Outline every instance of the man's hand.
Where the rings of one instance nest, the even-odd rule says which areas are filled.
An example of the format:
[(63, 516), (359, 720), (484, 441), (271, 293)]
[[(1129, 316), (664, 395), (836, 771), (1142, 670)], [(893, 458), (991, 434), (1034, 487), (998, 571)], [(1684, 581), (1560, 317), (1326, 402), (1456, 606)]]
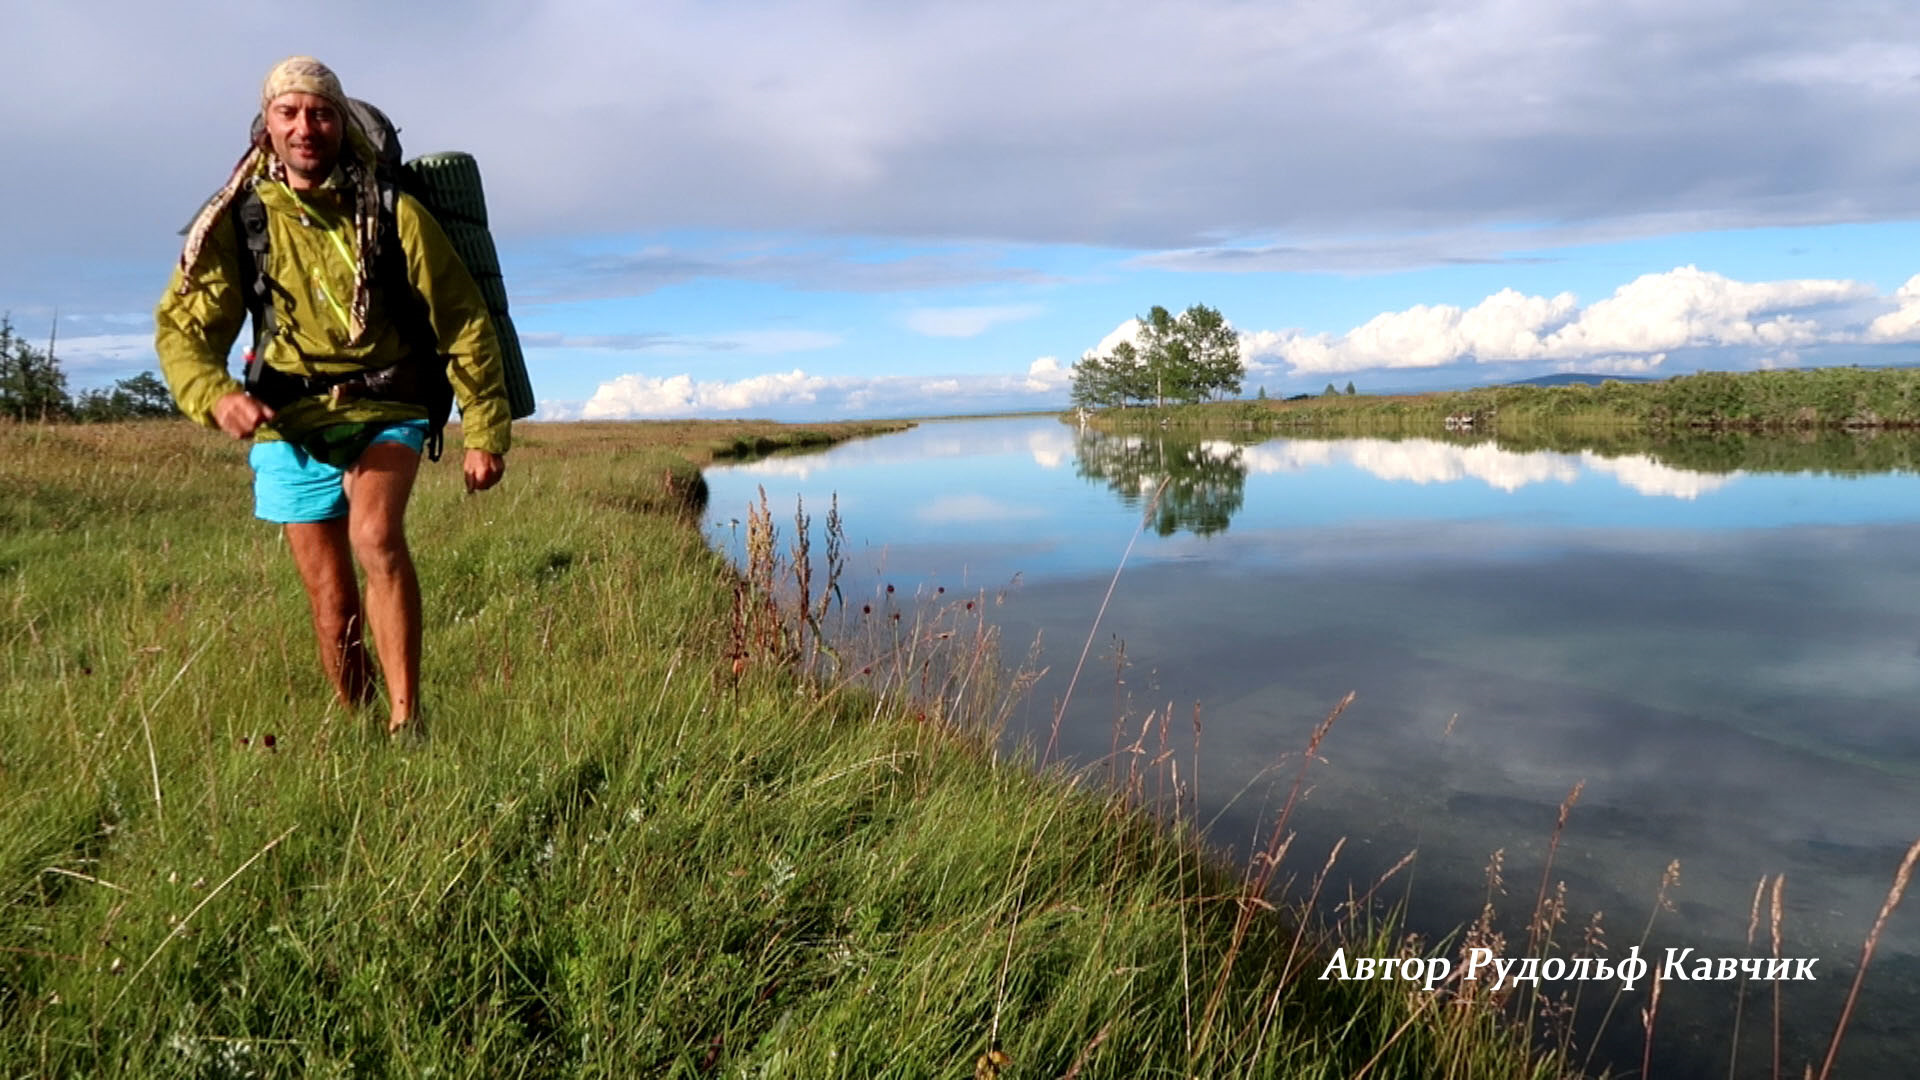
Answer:
[(212, 411), (217, 425), (222, 431), (237, 439), (245, 439), (251, 437), (260, 425), (272, 421), (275, 417), (275, 411), (263, 402), (242, 391), (232, 391), (220, 398), (215, 404)]
[(464, 451), (464, 472), (467, 491), (471, 493), (488, 489), (499, 482), (505, 472), (505, 461), (502, 455), (471, 448)]

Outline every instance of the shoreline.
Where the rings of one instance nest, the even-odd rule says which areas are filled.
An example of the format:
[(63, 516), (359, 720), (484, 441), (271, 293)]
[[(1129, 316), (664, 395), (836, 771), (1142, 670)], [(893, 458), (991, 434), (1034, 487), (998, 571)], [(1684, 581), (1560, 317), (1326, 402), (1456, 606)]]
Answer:
[[(1444, 1009), (1395, 982), (1319, 980), (1318, 932), (1279, 918), (1147, 791), (1094, 792), (1084, 776), (1004, 753), (981, 726), (1006, 688), (899, 696), (931, 654), (898, 648), (875, 660), (877, 681), (808, 687), (793, 676), (769, 605), (700, 534), (692, 476), (723, 447), (797, 441), (798, 424), (522, 425), (503, 489), (465, 498), (452, 468), (424, 468), (408, 524), (426, 592), (428, 742), (401, 750), (377, 735), (373, 718), (327, 705), (305, 636), (304, 605), (276, 532), (247, 517), (245, 453), (221, 436), (165, 422), (92, 428), (0, 425), (0, 449), (27, 465), (0, 489), (0, 557), (18, 626), (6, 660), (19, 688), (0, 705), (0, 889), (0, 1061), (40, 1071), (468, 1072), (474, 1065), (552, 1075), (775, 1068), (798, 1075), (1130, 1075), (1157, 1068), (1200, 1075), (1549, 1076), (1553, 1063), (1521, 1045), (1491, 1000)], [(1349, 955), (1399, 956), (1403, 943), (1366, 907), (1337, 936)], [(839, 440), (878, 425), (805, 426)]]

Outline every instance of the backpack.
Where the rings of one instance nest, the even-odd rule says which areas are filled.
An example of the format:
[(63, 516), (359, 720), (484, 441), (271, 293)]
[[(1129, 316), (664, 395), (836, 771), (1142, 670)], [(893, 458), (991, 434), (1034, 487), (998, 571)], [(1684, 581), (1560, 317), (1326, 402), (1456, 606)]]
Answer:
[[(349, 112), (373, 148), (380, 207), (380, 259), (371, 270), (371, 287), (380, 292), (408, 344), (408, 359), (390, 369), (344, 377), (297, 377), (266, 366), (263, 345), (274, 331), (275, 313), (270, 294), (278, 287), (265, 272), (270, 252), (265, 206), (250, 187), (235, 202), (232, 213), (240, 241), (241, 281), (255, 335), (246, 370), (246, 389), (271, 405), (345, 385), (364, 397), (407, 401), (427, 407), (429, 429), (426, 452), (436, 462), (444, 445), (443, 430), (454, 405), (453, 389), (439, 355), (424, 300), (406, 284), (407, 276), (395, 218), (400, 193), (414, 197), (436, 220), (481, 291), (501, 349), (511, 419), (532, 415), (535, 405), (518, 336), (509, 315), (504, 282), (487, 222), (484, 195), (477, 164), (471, 155), (456, 152), (428, 155), (403, 163), (397, 128), (382, 110), (364, 101), (349, 99)], [(256, 114), (251, 135), (257, 142), (264, 130), (264, 118)]]

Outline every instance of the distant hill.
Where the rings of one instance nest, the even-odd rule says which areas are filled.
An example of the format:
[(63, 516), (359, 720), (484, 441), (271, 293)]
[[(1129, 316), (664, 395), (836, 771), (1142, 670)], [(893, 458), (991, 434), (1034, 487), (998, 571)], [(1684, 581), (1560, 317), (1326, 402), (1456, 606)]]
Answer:
[(1607, 381), (1634, 382), (1644, 382), (1655, 381), (1645, 377), (1608, 374), (1580, 373), (1561, 373), (1535, 377), (1502, 384), (1510, 386), (1533, 386), (1552, 387), (1572, 385), (1598, 385)]

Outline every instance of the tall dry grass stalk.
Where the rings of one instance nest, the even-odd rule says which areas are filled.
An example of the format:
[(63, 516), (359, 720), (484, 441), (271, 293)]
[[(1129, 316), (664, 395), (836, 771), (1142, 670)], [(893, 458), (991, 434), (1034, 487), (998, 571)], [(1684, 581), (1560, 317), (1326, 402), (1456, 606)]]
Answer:
[[(1744, 971), (1736, 995), (1736, 1005), (1730, 1042), (1728, 1074), (1729, 1080), (1733, 1080), (1737, 1066), (1740, 1033), (1749, 978)], [(1766, 890), (1768, 876), (1763, 874), (1757, 882), (1750, 909), (1749, 923), (1746, 935), (1747, 950), (1751, 953), (1757, 931), (1761, 902)]]
[(1655, 968), (1650, 991), (1649, 1003), (1642, 1013), (1644, 1032), (1643, 1052), (1640, 1073), (1641, 1080), (1646, 1080), (1650, 1075), (1651, 1053), (1656, 1019), (1663, 985), (1659, 969)]
[[(1559, 918), (1548, 908), (1547, 893), (1554, 860), (1572, 809), (1584, 791), (1585, 779), (1577, 782), (1559, 806), (1555, 825), (1552, 831), (1543, 865), (1540, 884), (1529, 928), (1528, 955), (1537, 955), (1544, 941), (1549, 938)], [(1560, 914), (1565, 914), (1562, 906)]]
[[(1770, 914), (1771, 957), (1777, 965), (1782, 955), (1783, 902), (1784, 873), (1775, 877), (1771, 891)], [(1775, 980), (1773, 986), (1772, 1073), (1774, 1080), (1778, 1080), (1780, 1074), (1781, 1056), (1782, 1008), (1780, 981)]]
[[(1681, 865), (1679, 859), (1671, 860), (1663, 872), (1652, 907), (1636, 946), (1643, 948), (1649, 939), (1659, 912), (1674, 910), (1670, 895), (1672, 889), (1679, 885), (1681, 877)], [(1620, 986), (1616, 986), (1601, 1020), (1594, 1030), (1591, 1044), (1581, 1064), (1581, 1071), (1586, 1072), (1590, 1070), (1604, 1033), (1622, 998), (1624, 991)]]
[(1896, 872), (1892, 884), (1875, 921), (1864, 943), (1860, 962), (1833, 1035), (1818, 1080), (1829, 1080), (1843, 1036), (1852, 1014), (1862, 983), (1887, 920), (1904, 897), (1916, 860), (1920, 858), (1920, 839), (1916, 841), (1908, 850)]
[(1356, 698), (1356, 692), (1349, 692), (1311, 733), (1286, 801), (1274, 824), (1265, 847), (1253, 855), (1244, 877), (1236, 920), (1217, 980), (1203, 1012), (1200, 1041), (1193, 1056), (1197, 1060), (1206, 1049), (1216, 1015), (1223, 999), (1237, 959), (1257, 913), (1271, 906), (1265, 901), (1292, 837), (1285, 831), (1303, 788), (1308, 769), (1317, 757), (1318, 748), (1334, 724)]
[(1139, 537), (1154, 516), (1159, 502), (1172, 478), (1171, 474), (1163, 478), (1150, 497), (1120, 558), (1108, 587), (1090, 625), (1086, 641), (1074, 668), (1067, 687), (1054, 711), (1048, 743), (1041, 759), (1043, 764), (1051, 760), (1056, 747), (1061, 723), (1103, 617), (1112, 599), (1122, 572)]

